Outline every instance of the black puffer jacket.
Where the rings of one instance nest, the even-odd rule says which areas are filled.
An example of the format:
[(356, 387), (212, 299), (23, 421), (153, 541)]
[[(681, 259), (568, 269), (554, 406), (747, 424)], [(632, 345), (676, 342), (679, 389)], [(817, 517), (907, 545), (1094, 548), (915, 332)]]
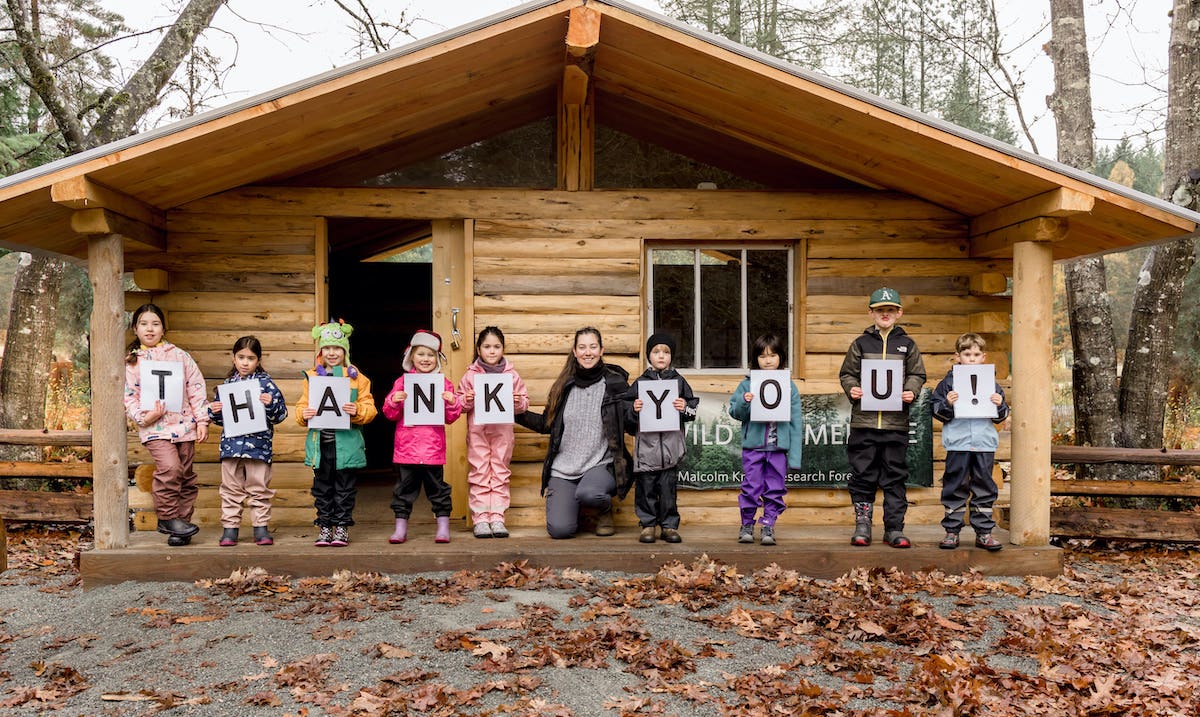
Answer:
[[(605, 392), (601, 408), (601, 418), (609, 450), (613, 458), (613, 470), (617, 486), (617, 495), (624, 499), (632, 485), (632, 459), (624, 440), (625, 430), (623, 398), (628, 389), (628, 372), (620, 366), (606, 363), (604, 376)], [(518, 424), (536, 432), (550, 435), (550, 441), (543, 468), (541, 492), (544, 496), (551, 474), (551, 467), (560, 449), (564, 428), (563, 410), (570, 392), (574, 386), (573, 381), (568, 381), (559, 398), (559, 403), (554, 412), (554, 419), (551, 425), (546, 425), (544, 415), (528, 410), (515, 416)]]

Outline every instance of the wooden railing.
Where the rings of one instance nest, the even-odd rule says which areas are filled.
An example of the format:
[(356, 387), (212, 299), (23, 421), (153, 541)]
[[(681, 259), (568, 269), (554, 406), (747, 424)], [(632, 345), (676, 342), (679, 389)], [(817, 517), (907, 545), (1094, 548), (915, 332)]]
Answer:
[[(1200, 515), (1191, 512), (1072, 506), (1056, 506), (1051, 509), (1051, 535), (1060, 537), (1181, 542), (1200, 542)], [(1051, 481), (1051, 496), (1142, 497), (1185, 498), (1200, 499), (1200, 481), (1102, 480), (1056, 479)], [(1168, 466), (1200, 466), (1200, 451), (1072, 446), (1052, 446), (1051, 462), (1055, 464), (1144, 464)]]
[[(90, 493), (17, 490), (0, 490), (0, 520), (74, 523), (91, 521), (93, 512), (93, 501)], [(92, 464), (88, 462), (26, 462), (0, 461), (0, 478), (52, 478), (62, 480), (86, 481), (92, 479)], [(0, 429), (0, 444), (34, 446), (91, 446), (91, 431), (53, 431), (22, 429)]]

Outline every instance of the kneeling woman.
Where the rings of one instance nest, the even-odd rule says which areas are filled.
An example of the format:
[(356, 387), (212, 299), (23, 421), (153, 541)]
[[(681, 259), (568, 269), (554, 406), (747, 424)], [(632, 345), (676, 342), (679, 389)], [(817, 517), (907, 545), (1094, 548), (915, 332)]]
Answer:
[(614, 495), (624, 498), (632, 484), (632, 461), (624, 442), (624, 422), (621, 398), (628, 388), (628, 373), (619, 366), (604, 363), (601, 334), (596, 328), (587, 327), (576, 331), (572, 353), (550, 391), (543, 414), (529, 411), (515, 415), (519, 424), (537, 432), (551, 434), (542, 477), (542, 493), (546, 498), (546, 529), (552, 538), (572, 538), (578, 530), (580, 507), (586, 507), (597, 512), (595, 535), (613, 535), (612, 500)]

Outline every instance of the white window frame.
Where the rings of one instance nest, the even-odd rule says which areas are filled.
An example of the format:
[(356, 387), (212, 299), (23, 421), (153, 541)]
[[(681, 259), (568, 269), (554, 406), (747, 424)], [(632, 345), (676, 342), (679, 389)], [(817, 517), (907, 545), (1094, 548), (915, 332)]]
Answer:
[[(696, 244), (647, 244), (645, 249), (646, 287), (645, 323), (648, 337), (658, 329), (654, 324), (654, 291), (655, 285), (653, 251), (693, 251), (693, 297), (694, 324), (693, 335), (694, 358), (692, 366), (673, 365), (682, 374), (729, 375), (742, 375), (749, 370), (749, 356), (748, 315), (746, 259), (745, 252), (769, 250), (786, 251), (787, 273), (787, 315), (786, 336), (789, 360), (789, 370), (794, 371), (795, 354), (795, 260), (797, 245), (793, 243), (775, 242), (729, 244), (720, 242)], [(698, 365), (702, 354), (702, 336), (700, 291), (701, 267), (700, 257), (704, 251), (713, 251), (728, 254), (740, 253), (741, 312), (741, 366), (730, 368), (706, 368)]]

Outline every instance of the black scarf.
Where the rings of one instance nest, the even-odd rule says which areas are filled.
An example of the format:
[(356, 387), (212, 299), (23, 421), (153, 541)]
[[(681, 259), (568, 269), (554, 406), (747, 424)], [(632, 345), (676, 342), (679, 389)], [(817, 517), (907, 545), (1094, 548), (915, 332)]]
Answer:
[(589, 369), (584, 368), (577, 363), (574, 379), (574, 385), (581, 388), (585, 388), (592, 385), (603, 378), (606, 369), (605, 365), (601, 359), (596, 365)]

